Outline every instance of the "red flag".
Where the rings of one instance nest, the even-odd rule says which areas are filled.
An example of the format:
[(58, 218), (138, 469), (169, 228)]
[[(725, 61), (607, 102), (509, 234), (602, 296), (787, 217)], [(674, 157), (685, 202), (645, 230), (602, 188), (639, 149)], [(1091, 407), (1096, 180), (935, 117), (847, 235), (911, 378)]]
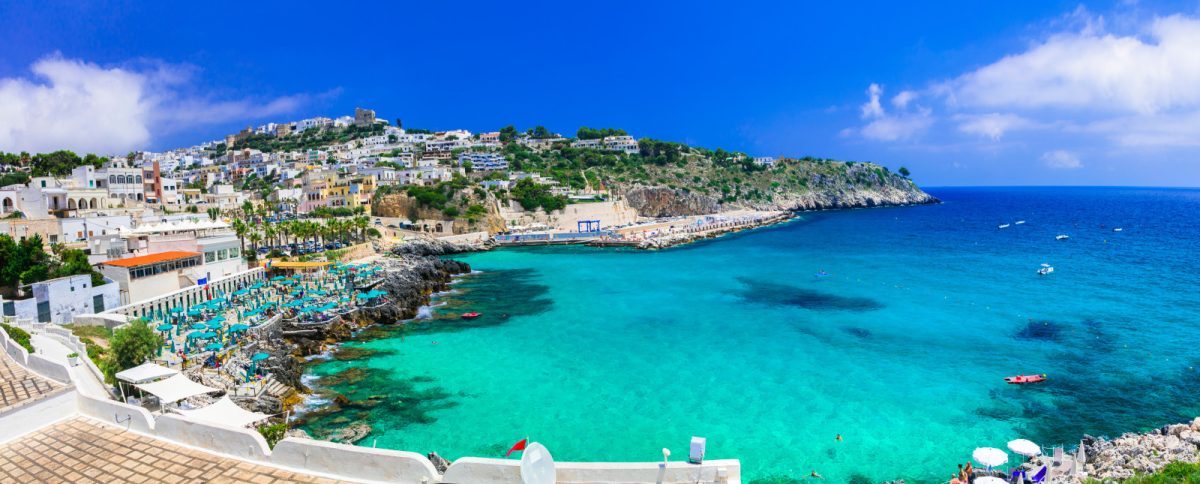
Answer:
[(527, 439), (523, 439), (515, 444), (510, 448), (506, 454), (507, 458), (512, 452), (517, 451), (523, 451), (526, 447)]

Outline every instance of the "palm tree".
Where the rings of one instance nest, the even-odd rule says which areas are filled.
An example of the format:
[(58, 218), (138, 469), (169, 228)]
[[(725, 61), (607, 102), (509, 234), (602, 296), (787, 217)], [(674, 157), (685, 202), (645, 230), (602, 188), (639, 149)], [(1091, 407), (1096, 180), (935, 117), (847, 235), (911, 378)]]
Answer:
[(252, 250), (257, 257), (258, 247), (259, 242), (263, 240), (263, 236), (259, 231), (254, 231), (249, 234), (249, 238), (252, 244)]
[(245, 240), (246, 236), (249, 231), (249, 226), (241, 219), (235, 218), (233, 222), (232, 227), (240, 241), (241, 245), (241, 252), (245, 253)]
[(358, 239), (362, 242), (366, 242), (366, 229), (369, 225), (369, 217), (363, 216), (362, 215), (355, 217), (352, 221), (353, 227), (358, 230), (359, 234)]

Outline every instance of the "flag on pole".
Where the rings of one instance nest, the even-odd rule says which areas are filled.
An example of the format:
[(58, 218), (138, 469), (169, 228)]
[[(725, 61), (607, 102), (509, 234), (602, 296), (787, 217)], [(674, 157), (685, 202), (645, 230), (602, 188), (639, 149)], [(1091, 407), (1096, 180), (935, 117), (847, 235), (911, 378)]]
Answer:
[(527, 442), (527, 438), (518, 442), (511, 447), (506, 454), (506, 458), (515, 451), (521, 451), (525, 450)]

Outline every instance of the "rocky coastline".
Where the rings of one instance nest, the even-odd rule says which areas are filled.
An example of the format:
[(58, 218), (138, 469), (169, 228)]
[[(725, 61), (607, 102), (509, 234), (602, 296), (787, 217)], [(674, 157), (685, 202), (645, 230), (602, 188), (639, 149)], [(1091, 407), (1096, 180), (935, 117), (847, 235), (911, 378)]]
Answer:
[[(1143, 433), (1126, 433), (1116, 438), (1106, 439), (1085, 435), (1080, 443), (1085, 455), (1085, 462), (1081, 468), (1087, 477), (1107, 482), (1127, 479), (1137, 474), (1151, 474), (1159, 471), (1169, 463), (1179, 461), (1195, 463), (1200, 455), (1200, 416), (1189, 423), (1169, 425)], [(1079, 479), (1060, 482), (1082, 482)]]
[[(658, 186), (645, 186), (632, 188), (625, 193), (626, 201), (643, 216), (658, 217), (689, 216), (710, 214), (737, 208), (767, 211), (804, 211), (909, 206), (941, 203), (939, 199), (923, 191), (910, 181), (903, 179), (874, 186), (866, 187), (846, 186), (834, 184), (800, 192), (784, 192), (773, 194), (769, 200), (752, 201), (744, 200), (722, 203), (714, 197), (685, 190)], [(814, 183), (824, 183), (819, 177)]]
[[(469, 265), (463, 262), (444, 259), (439, 256), (484, 249), (483, 247), (461, 245), (430, 238), (420, 238), (391, 246), (375, 245), (376, 252), (386, 255), (372, 262), (382, 268), (383, 278), (377, 288), (386, 292), (392, 303), (380, 308), (359, 311), (349, 318), (345, 318), (326, 327), (299, 331), (289, 331), (283, 327), (277, 327), (260, 349), (272, 355), (261, 364), (279, 382), (295, 390), (295, 397), (283, 402), (263, 402), (267, 406), (276, 404), (275, 409), (281, 408), (288, 409), (300, 401), (300, 395), (311, 391), (303, 381), (306, 358), (324, 353), (330, 346), (352, 339), (356, 331), (375, 324), (391, 324), (415, 317), (420, 307), (429, 304), (431, 296), (437, 292), (447, 290), (454, 276), (471, 272)], [(360, 428), (354, 434), (364, 434)]]

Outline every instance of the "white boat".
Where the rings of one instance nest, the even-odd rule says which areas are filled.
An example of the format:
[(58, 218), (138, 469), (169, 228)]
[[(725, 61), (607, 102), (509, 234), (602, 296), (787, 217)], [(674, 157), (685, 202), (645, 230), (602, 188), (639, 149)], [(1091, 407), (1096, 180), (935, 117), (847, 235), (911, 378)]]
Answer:
[(1003, 229), (1011, 227), (1010, 226), (1010, 224), (1002, 224), (998, 226), (999, 229)]
[(1054, 272), (1054, 268), (1048, 264), (1043, 263), (1037, 271), (1038, 275), (1046, 275), (1050, 274)]
[(1024, 224), (1027, 222), (1024, 220), (1018, 220), (1020, 221), (1016, 221), (1015, 224), (1018, 225)]
[(1112, 229), (1113, 232), (1122, 232), (1124, 228), (1118, 227)]
[(1069, 239), (1069, 236), (1064, 234), (1059, 234), (1061, 235), (1057, 235), (1055, 238), (1060, 241)]

